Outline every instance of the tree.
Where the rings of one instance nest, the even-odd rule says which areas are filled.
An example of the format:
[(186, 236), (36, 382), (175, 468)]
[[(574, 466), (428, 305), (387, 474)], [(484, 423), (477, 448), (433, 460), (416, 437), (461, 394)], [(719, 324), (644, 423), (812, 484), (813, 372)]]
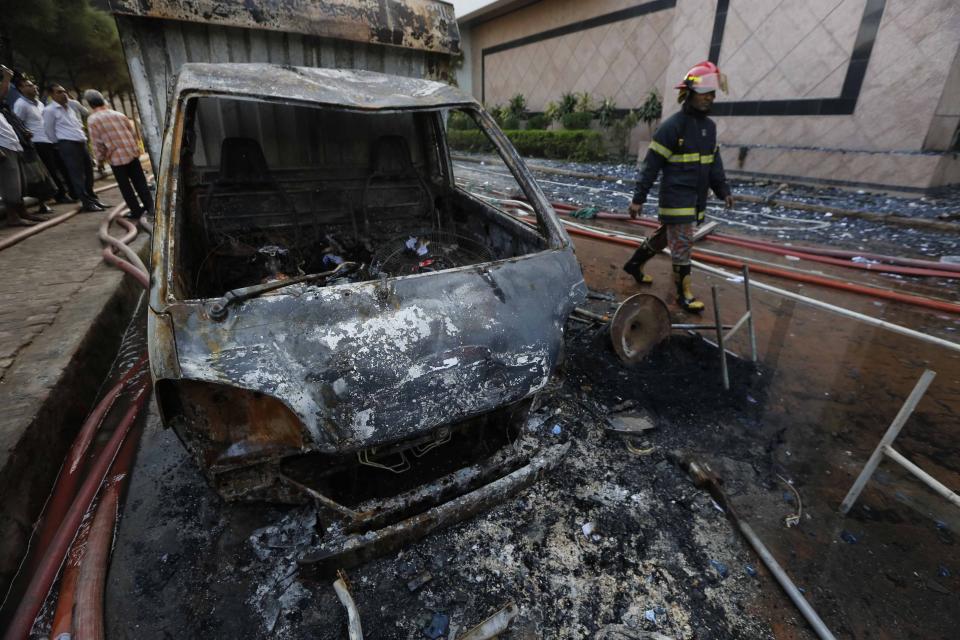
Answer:
[(0, 9), (4, 18), (0, 23), (0, 61), (33, 78), (43, 90), (49, 82), (58, 82), (78, 93), (85, 87), (94, 87), (114, 93), (129, 92), (130, 84), (114, 20), (108, 13), (90, 6), (89, 0), (31, 0), (29, 10), (24, 10), (20, 0), (0, 0)]

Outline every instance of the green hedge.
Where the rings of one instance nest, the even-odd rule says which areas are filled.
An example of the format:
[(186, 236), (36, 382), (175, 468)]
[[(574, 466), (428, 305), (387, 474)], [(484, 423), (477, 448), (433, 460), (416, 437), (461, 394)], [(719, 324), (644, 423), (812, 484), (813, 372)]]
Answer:
[(527, 121), (527, 130), (546, 130), (550, 123), (548, 118), (540, 113), (529, 117)]
[[(592, 161), (603, 159), (602, 139), (600, 133), (592, 130), (506, 130), (504, 132), (521, 155), (563, 160)], [(457, 150), (476, 152), (493, 152), (492, 146), (481, 131), (448, 130), (447, 134), (450, 147)]]
[(571, 130), (579, 130), (588, 129), (593, 118), (593, 114), (589, 112), (575, 112), (563, 115), (561, 121), (564, 129)]
[(461, 111), (453, 111), (450, 115), (448, 125), (449, 129), (460, 130), (476, 130), (477, 126), (473, 120), (468, 115)]

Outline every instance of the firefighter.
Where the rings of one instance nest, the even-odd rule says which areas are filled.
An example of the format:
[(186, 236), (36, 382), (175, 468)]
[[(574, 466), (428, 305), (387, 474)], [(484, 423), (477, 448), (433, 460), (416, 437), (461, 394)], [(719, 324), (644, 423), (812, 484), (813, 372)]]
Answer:
[(694, 229), (704, 219), (709, 188), (730, 208), (734, 202), (726, 180), (716, 140), (716, 125), (708, 116), (718, 89), (726, 92), (726, 78), (712, 62), (704, 61), (692, 67), (677, 88), (681, 110), (665, 120), (656, 131), (645, 157), (641, 172), (629, 210), (632, 219), (640, 214), (648, 193), (658, 175), (662, 171), (658, 212), (660, 227), (639, 247), (623, 269), (641, 284), (650, 284), (653, 278), (643, 273), (643, 265), (666, 247), (670, 247), (678, 305), (686, 311), (700, 313), (705, 305), (694, 297), (690, 285), (691, 259)]

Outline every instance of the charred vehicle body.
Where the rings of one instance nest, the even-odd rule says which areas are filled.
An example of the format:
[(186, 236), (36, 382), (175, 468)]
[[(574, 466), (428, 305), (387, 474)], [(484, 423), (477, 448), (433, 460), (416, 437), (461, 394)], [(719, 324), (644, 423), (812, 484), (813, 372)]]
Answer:
[[(186, 64), (180, 72), (165, 133), (159, 181), (148, 326), (151, 365), (160, 412), (225, 499), (316, 500), (334, 516), (380, 526), (498, 482), (508, 485), (527, 482), (559, 452), (519, 453), (515, 420), (547, 381), (561, 356), (563, 323), (586, 289), (568, 237), (516, 152), (476, 101), (447, 84), (367, 72), (250, 64)], [(457, 184), (444, 126), (453, 111), (470, 118), (488, 137), (515, 178), (530, 213), (523, 219)], [(429, 467), (432, 483), (404, 483), (404, 471), (418, 465)], [(408, 490), (405, 500), (389, 496)]]

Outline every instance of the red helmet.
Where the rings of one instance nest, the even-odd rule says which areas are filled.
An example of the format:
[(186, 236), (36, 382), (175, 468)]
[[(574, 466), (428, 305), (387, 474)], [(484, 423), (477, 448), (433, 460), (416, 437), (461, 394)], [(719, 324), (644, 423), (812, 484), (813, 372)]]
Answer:
[(725, 74), (721, 73), (718, 67), (713, 63), (709, 61), (702, 61), (693, 66), (687, 73), (683, 81), (676, 86), (675, 89), (686, 90), (692, 90), (697, 93), (706, 93), (719, 90), (727, 93), (727, 83)]

